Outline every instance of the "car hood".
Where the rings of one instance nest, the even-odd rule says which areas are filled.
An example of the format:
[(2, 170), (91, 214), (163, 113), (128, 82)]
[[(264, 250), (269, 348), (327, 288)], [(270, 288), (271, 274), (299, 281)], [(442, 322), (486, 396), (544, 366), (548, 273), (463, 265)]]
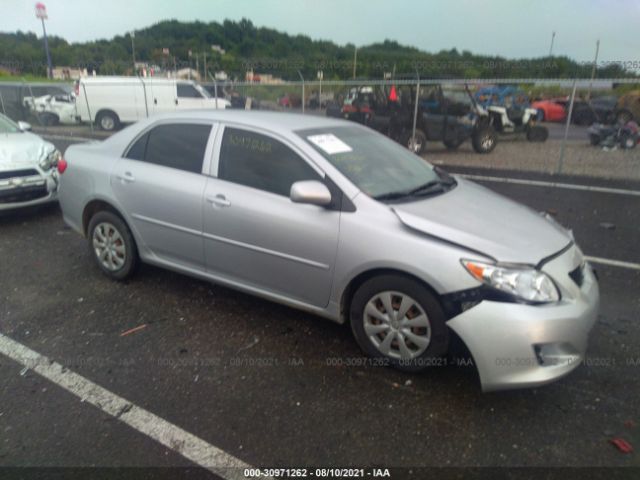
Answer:
[(6, 170), (28, 166), (37, 165), (43, 157), (55, 148), (51, 143), (45, 141), (36, 135), (28, 132), (18, 133), (0, 134), (0, 170)]
[(404, 225), (427, 235), (439, 238), (485, 255), (503, 263), (522, 263), (536, 265), (543, 259), (559, 251), (573, 241), (569, 231), (535, 211), (508, 199), (470, 181), (455, 177), (458, 182), (457, 187), (443, 194), (413, 202), (394, 205), (391, 208)]

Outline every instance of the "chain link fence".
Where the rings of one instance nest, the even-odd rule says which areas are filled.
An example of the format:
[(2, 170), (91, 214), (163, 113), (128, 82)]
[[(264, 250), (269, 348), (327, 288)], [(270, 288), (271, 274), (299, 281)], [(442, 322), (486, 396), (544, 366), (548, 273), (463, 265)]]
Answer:
[[(216, 81), (210, 73), (209, 79), (201, 85), (213, 96), (227, 100), (234, 109), (263, 110), (345, 118), (368, 125), (413, 148), (424, 139), (422, 155), (434, 164), (481, 172), (500, 170), (623, 180), (640, 180), (640, 136), (631, 121), (640, 121), (640, 96), (633, 90), (640, 88), (634, 79), (593, 80), (589, 79), (422, 79), (415, 75), (402, 78), (335, 80), (311, 80), (283, 81), (271, 78), (267, 80), (254, 76), (253, 82)], [(92, 122), (77, 125), (73, 83), (34, 83), (24, 82), (0, 83), (0, 108), (3, 113), (14, 120), (31, 122), (36, 132), (44, 135), (72, 131), (77, 136), (83, 135), (104, 138), (110, 132), (103, 132)], [(474, 122), (489, 122), (496, 133), (496, 146), (489, 154), (477, 154), (473, 140)], [(547, 134), (533, 138), (529, 131), (532, 125), (543, 128)], [(154, 113), (148, 107), (139, 113), (143, 117)], [(90, 93), (84, 97), (88, 108), (91, 103)], [(392, 134), (394, 120), (401, 126)]]

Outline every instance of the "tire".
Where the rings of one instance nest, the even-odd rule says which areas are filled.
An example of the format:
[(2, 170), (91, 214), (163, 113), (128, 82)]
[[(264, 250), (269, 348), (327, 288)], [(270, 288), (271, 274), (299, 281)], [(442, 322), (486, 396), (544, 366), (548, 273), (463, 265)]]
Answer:
[(426, 146), (426, 135), (420, 130), (416, 129), (415, 136), (415, 144), (412, 140), (412, 131), (405, 135), (405, 141), (403, 142), (406, 147), (414, 153), (418, 155), (422, 154), (425, 150)]
[(472, 145), (475, 152), (481, 154), (487, 154), (491, 152), (495, 148), (497, 141), (497, 135), (495, 131), (492, 127), (488, 126), (484, 126), (477, 129), (474, 133), (472, 137)]
[(117, 130), (120, 126), (120, 122), (118, 116), (114, 112), (110, 111), (102, 111), (98, 113), (96, 118), (96, 122), (101, 129), (105, 131), (113, 131)]
[(547, 127), (537, 126), (532, 126), (527, 129), (526, 137), (528, 141), (533, 142), (545, 142), (548, 138), (549, 133)]
[(601, 138), (599, 135), (595, 134), (590, 134), (589, 138), (590, 140), (590, 144), (593, 146), (597, 146), (600, 144)]
[(48, 112), (44, 112), (39, 115), (39, 119), (40, 123), (44, 126), (55, 126), (59, 124), (59, 119), (57, 115)]
[(631, 149), (635, 148), (637, 144), (637, 140), (631, 135), (627, 134), (623, 134), (620, 139), (620, 147), (623, 149)]
[(620, 124), (624, 125), (630, 121), (633, 120), (633, 116), (630, 111), (625, 110), (621, 110), (616, 113), (615, 119), (618, 124)]
[[(444, 313), (436, 296), (416, 280), (397, 274), (379, 275), (366, 281), (355, 292), (350, 305), (350, 323), (355, 339), (363, 351), (370, 357), (382, 359), (391, 366), (404, 371), (421, 371), (437, 363), (430, 360), (447, 354), (449, 344), (449, 334)], [(384, 302), (389, 303), (393, 311), (397, 314), (396, 308), (402, 308), (401, 299), (405, 299), (411, 305), (402, 319), (390, 319), (384, 310)], [(418, 321), (417, 326), (408, 326), (404, 323), (411, 320)], [(384, 353), (385, 345), (389, 346), (388, 352)], [(401, 343), (406, 346), (406, 350), (401, 348)], [(415, 344), (409, 336), (413, 337)]]
[[(102, 272), (111, 279), (120, 281), (132, 276), (139, 263), (137, 248), (130, 230), (122, 219), (113, 212), (103, 210), (94, 214), (90, 221), (88, 229), (88, 246), (90, 254)], [(107, 257), (101, 259), (100, 254), (111, 248)], [(107, 245), (101, 248), (100, 244)]]
[(464, 141), (460, 139), (457, 139), (453, 140), (444, 140), (443, 143), (448, 150), (456, 150), (463, 142)]

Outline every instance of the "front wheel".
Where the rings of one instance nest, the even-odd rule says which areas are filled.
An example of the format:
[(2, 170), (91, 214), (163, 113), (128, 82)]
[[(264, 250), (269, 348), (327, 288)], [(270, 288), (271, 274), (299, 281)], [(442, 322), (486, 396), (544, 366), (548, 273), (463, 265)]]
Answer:
[(495, 131), (492, 127), (488, 126), (484, 126), (476, 129), (472, 137), (472, 145), (476, 153), (482, 154), (486, 154), (491, 152), (495, 148), (497, 141), (497, 136)]
[(549, 133), (547, 128), (542, 126), (538, 126), (534, 125), (535, 126), (531, 126), (527, 129), (526, 136), (528, 141), (533, 142), (545, 142), (548, 138)]
[(371, 357), (382, 359), (390, 365), (403, 371), (421, 371), (435, 364), (433, 360), (446, 354), (450, 342), (444, 313), (437, 298), (423, 285), (416, 281), (400, 275), (390, 274), (372, 278), (361, 285), (356, 292), (350, 305), (350, 317), (351, 327), (355, 338), (362, 350)]
[(103, 273), (115, 280), (123, 280), (133, 275), (138, 263), (138, 254), (134, 239), (128, 227), (120, 217), (109, 211), (100, 211), (93, 216), (90, 221), (88, 231), (89, 249), (90, 253)]

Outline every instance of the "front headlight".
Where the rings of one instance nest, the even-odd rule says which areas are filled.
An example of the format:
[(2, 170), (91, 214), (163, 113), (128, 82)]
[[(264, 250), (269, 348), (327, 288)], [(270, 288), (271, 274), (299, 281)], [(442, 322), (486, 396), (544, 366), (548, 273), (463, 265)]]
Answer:
[(556, 302), (561, 298), (556, 286), (549, 276), (531, 267), (525, 266), (500, 266), (477, 261), (462, 259), (462, 264), (472, 276), (483, 283), (523, 301), (535, 303), (545, 303)]
[(55, 149), (48, 153), (44, 158), (40, 160), (39, 165), (44, 171), (50, 170), (51, 168), (56, 166), (59, 159), (61, 158), (61, 154), (59, 150)]

